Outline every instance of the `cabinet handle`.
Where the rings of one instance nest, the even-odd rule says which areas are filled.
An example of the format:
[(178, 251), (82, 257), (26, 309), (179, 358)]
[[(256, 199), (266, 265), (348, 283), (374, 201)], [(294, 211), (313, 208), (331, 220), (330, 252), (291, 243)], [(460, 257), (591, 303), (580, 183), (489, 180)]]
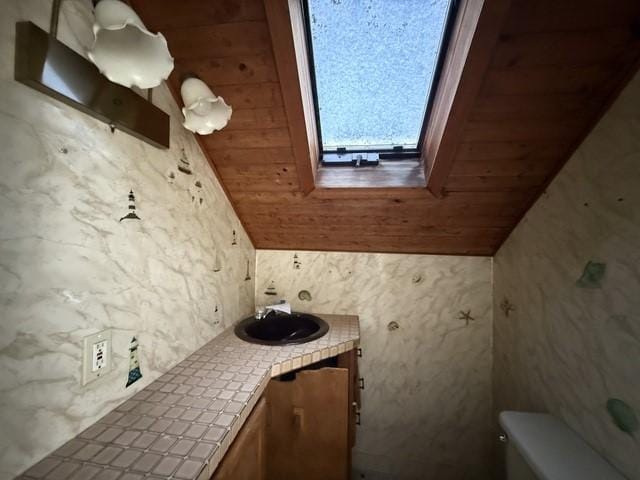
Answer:
[(304, 428), (304, 409), (299, 407), (295, 407), (293, 408), (294, 426), (299, 430), (303, 430)]
[(357, 355), (358, 357), (362, 357), (362, 348), (358, 347), (357, 350)]
[(364, 379), (365, 378), (361, 377), (358, 379), (359, 385), (359, 389), (364, 390), (365, 388)]
[(360, 411), (357, 403), (353, 401), (352, 406), (354, 411), (355, 419), (355, 423), (356, 425), (360, 425), (361, 423)]

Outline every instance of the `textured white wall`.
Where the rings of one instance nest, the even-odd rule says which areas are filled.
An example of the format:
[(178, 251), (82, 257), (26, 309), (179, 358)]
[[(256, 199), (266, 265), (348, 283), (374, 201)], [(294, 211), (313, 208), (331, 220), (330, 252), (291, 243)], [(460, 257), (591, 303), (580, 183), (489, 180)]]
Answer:
[[(361, 372), (367, 388), (363, 392), (362, 425), (358, 427), (354, 461), (356, 473), (365, 472), (367, 479), (433, 479), (488, 478), (490, 441), (491, 299), (491, 259), (478, 257), (275, 251), (257, 250), (256, 304), (264, 304), (278, 298), (291, 300), (294, 309), (307, 312), (360, 315), (362, 355), (360, 362)], [(468, 324), (458, 318), (461, 310), (469, 310), (475, 319)], [(279, 295), (273, 298), (263, 294), (272, 280)], [(312, 301), (300, 301), (298, 295), (299, 290), (309, 290)], [(394, 320), (400, 327), (390, 332), (387, 327)], [(294, 269), (294, 253), (300, 263), (300, 269)]]
[[(498, 252), (494, 261), (494, 393), (496, 412), (505, 409), (549, 411), (563, 419), (630, 479), (640, 479), (640, 435), (624, 433), (615, 427), (605, 408), (608, 398), (620, 398), (640, 414), (640, 76), (636, 76)], [(606, 272), (600, 288), (579, 288), (576, 283), (588, 261), (606, 263)], [(516, 308), (507, 316), (499, 307), (505, 298)]]
[[(10, 478), (53, 450), (223, 330), (226, 325), (253, 311), (254, 281), (244, 281), (248, 259), (253, 277), (255, 252), (192, 135), (182, 128), (179, 111), (165, 86), (154, 90), (154, 103), (171, 114), (171, 150), (159, 150), (121, 132), (111, 133), (107, 126), (13, 80), (14, 31), (17, 20), (30, 20), (47, 29), (51, 2), (43, 0), (3, 0), (0, 29), (0, 355), (0, 479)], [(106, 328), (113, 328), (114, 372), (86, 387), (80, 386), (82, 337)], [(90, 0), (65, 0), (59, 38), (80, 53), (92, 41)], [(138, 335), (143, 378), (126, 390), (128, 348), (132, 335)], [(129, 189), (134, 189), (141, 222), (117, 222), (127, 211)], [(183, 148), (194, 172), (191, 176), (180, 174), (176, 168)], [(222, 272), (213, 273), (215, 251), (219, 252)], [(232, 229), (237, 231), (238, 245), (232, 246)]]

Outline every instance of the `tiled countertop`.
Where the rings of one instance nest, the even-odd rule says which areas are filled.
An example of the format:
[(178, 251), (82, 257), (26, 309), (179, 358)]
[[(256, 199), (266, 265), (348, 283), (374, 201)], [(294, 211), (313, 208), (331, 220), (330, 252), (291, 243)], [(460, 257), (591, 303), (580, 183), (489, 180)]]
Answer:
[(319, 315), (330, 324), (329, 332), (319, 339), (305, 344), (284, 346), (266, 346), (247, 343), (237, 338), (231, 327), (70, 441), (25, 472), (19, 479), (72, 480), (131, 480), (156, 479), (208, 480), (224, 455), (265, 388), (270, 378), (352, 349), (359, 341), (358, 316)]

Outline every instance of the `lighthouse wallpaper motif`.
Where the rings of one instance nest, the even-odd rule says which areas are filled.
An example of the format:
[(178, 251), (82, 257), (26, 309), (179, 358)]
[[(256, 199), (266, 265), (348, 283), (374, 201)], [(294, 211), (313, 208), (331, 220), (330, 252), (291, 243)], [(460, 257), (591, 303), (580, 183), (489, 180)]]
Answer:
[(142, 377), (142, 375), (139, 364), (138, 351), (138, 342), (136, 337), (134, 336), (131, 341), (130, 348), (129, 346), (130, 354), (130, 360), (128, 378), (127, 382), (126, 387), (128, 387), (134, 383)]

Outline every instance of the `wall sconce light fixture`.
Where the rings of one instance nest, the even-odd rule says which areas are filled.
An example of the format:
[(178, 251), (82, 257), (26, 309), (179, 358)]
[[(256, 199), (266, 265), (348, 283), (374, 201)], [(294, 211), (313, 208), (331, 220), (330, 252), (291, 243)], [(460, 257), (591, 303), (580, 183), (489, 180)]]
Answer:
[(232, 115), (232, 110), (231, 106), (227, 105), (222, 97), (216, 96), (204, 82), (197, 77), (191, 76), (183, 80), (181, 87), (181, 94), (183, 102), (185, 106), (182, 110), (185, 119), (183, 124), (185, 128), (195, 133), (202, 135), (207, 135), (226, 126)]
[(109, 80), (129, 88), (135, 86), (144, 89), (152, 88), (158, 86), (162, 81), (167, 79), (174, 67), (174, 60), (169, 51), (166, 39), (161, 33), (154, 34), (148, 30), (133, 9), (119, 0), (102, 0), (95, 6), (94, 43), (87, 56)]

